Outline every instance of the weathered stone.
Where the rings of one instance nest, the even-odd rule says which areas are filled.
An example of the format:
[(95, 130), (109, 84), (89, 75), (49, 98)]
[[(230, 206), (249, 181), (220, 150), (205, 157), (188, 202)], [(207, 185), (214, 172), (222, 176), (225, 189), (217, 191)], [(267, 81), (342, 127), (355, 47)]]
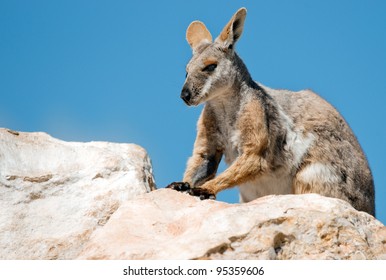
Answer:
[(94, 230), (106, 224), (110, 217), (119, 207), (123, 203), (138, 195), (151, 191), (154, 187), (150, 161), (144, 149), (136, 145), (130, 144), (117, 144), (101, 142), (80, 143), (72, 142), (66, 142), (55, 139), (44, 133), (26, 133), (0, 129), (0, 259), (73, 259), (78, 255)]
[(138, 197), (134, 200), (121, 206), (112, 216), (105, 226), (96, 230), (78, 258), (85, 259), (381, 259), (386, 257), (386, 228), (373, 217), (363, 212), (358, 212), (347, 203), (338, 199), (323, 197), (315, 194), (299, 195), (267, 196), (246, 204), (228, 204), (216, 201), (201, 201), (197, 198), (170, 190), (162, 189)]
[(0, 129), (0, 259), (227, 259), (386, 259), (386, 227), (367, 213), (359, 212), (343, 201), (314, 194), (300, 195), (267, 196), (245, 204), (230, 204), (209, 200), (202, 201), (195, 197), (165, 189), (150, 192), (154, 187), (150, 161), (145, 151), (137, 145), (98, 142), (82, 143), (66, 142), (55, 139), (43, 133), (25, 133)]

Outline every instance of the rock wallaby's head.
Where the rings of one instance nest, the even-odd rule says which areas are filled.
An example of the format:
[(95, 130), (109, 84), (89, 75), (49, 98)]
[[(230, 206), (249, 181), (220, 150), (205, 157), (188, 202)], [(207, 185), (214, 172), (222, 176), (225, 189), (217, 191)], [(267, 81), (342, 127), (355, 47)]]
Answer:
[(193, 56), (186, 68), (186, 79), (181, 93), (181, 97), (187, 105), (197, 105), (210, 100), (224, 93), (233, 85), (236, 74), (237, 67), (235, 61), (236, 54), (234, 50), (235, 44), (242, 34), (246, 13), (246, 9), (242, 8), (237, 11), (226, 25), (218, 37), (212, 43), (212, 36), (204, 24), (199, 21), (192, 22), (187, 29), (186, 34), (186, 38), (193, 51)]

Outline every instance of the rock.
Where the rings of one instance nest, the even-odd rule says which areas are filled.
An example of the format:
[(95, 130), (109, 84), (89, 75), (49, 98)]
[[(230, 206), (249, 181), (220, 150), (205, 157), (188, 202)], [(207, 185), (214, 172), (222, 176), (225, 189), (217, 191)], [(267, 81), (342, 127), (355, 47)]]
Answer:
[(96, 230), (80, 255), (78, 259), (386, 259), (386, 227), (367, 213), (357, 211), (347, 203), (338, 199), (323, 197), (316, 194), (298, 195), (267, 196), (245, 204), (230, 204), (209, 200), (201, 201), (194, 197), (171, 190), (162, 189), (140, 196), (128, 203), (124, 203), (112, 216), (105, 226)]
[(0, 259), (72, 259), (76, 258), (93, 231), (106, 224), (110, 217), (121, 205), (138, 195), (151, 191), (154, 187), (151, 163), (144, 149), (134, 144), (117, 144), (101, 142), (80, 143), (59, 141), (44, 133), (23, 133), (0, 128), (0, 254)]
[(101, 142), (80, 143), (59, 141), (43, 133), (23, 133), (0, 128), (0, 259), (386, 259), (386, 227), (367, 213), (357, 211), (344, 201), (314, 194), (300, 195), (267, 196), (245, 204), (231, 204), (209, 200), (202, 201), (195, 197), (165, 189), (155, 190), (150, 161), (144, 149), (132, 144), (117, 144)]

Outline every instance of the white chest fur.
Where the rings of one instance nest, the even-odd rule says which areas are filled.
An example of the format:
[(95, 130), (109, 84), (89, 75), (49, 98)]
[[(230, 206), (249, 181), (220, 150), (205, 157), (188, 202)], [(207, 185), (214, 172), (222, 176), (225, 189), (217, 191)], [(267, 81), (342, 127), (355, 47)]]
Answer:
[(224, 142), (225, 146), (224, 152), (225, 160), (228, 165), (232, 163), (239, 155), (240, 151), (239, 144), (240, 146), (240, 136), (241, 134), (239, 130), (231, 130), (231, 131), (228, 136)]

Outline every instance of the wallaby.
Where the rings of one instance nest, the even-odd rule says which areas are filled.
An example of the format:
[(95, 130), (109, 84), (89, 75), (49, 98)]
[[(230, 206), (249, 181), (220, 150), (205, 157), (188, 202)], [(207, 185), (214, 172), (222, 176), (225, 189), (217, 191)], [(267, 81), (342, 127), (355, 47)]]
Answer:
[[(188, 161), (183, 182), (173, 182), (167, 187), (199, 196), (203, 199), (214, 198), (218, 192), (231, 187), (239, 186), (241, 202), (247, 202), (262, 196), (272, 194), (296, 194), (315, 193), (348, 201), (355, 209), (375, 215), (373, 178), (366, 158), (355, 136), (347, 123), (332, 105), (310, 90), (295, 92), (284, 90), (274, 90), (255, 82), (251, 77), (245, 65), (235, 51), (235, 45), (242, 33), (247, 9), (241, 8), (234, 15), (214, 42), (210, 33), (202, 22), (194, 21), (187, 27), (186, 38), (193, 51), (193, 56), (186, 68), (187, 76), (180, 96), (188, 106), (195, 106), (205, 103), (197, 125), (197, 135), (192, 156)], [(215, 176), (223, 154), (229, 167), (221, 174)]]

